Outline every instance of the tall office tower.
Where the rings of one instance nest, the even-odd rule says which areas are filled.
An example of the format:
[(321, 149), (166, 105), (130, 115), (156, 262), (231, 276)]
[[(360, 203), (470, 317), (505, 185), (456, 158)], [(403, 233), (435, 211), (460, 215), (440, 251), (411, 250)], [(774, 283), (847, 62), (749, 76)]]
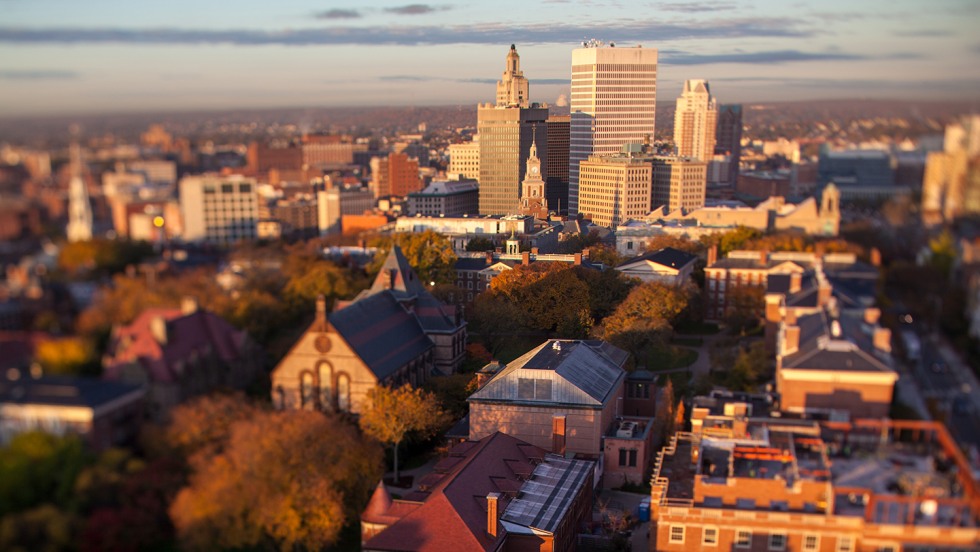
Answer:
[(449, 166), (447, 170), (448, 174), (457, 174), (462, 175), (465, 179), (479, 180), (480, 157), (479, 144), (479, 136), (475, 135), (474, 141), (449, 145)]
[(66, 231), (68, 242), (88, 241), (92, 239), (92, 211), (86, 186), (81, 174), (81, 167), (80, 150), (76, 142), (71, 144), (71, 167), (72, 175), (69, 186), (69, 219)]
[(629, 48), (606, 46), (592, 40), (584, 47), (573, 50), (571, 74), (571, 105), (568, 214), (573, 217), (578, 211), (579, 179), (579, 163), (593, 155), (616, 154), (624, 144), (631, 142), (637, 143), (654, 134), (656, 97), (657, 50), (638, 46)]
[(651, 207), (655, 208), (666, 206), (670, 212), (683, 208), (689, 210), (705, 207), (707, 168), (707, 162), (687, 157), (665, 156), (655, 156), (651, 158), (653, 169)]
[(725, 104), (718, 107), (717, 125), (715, 147), (715, 153), (729, 156), (729, 172), (728, 181), (729, 185), (734, 186), (737, 180), (739, 169), (741, 153), (741, 143), (743, 127), (742, 116), (742, 106), (738, 104)]
[(506, 59), (506, 68), (502, 75), (502, 79), (497, 83), (496, 102), (497, 107), (528, 107), (529, 85), (520, 68), (520, 58), (516, 51), (516, 46), (512, 44)]
[(923, 183), (922, 200), (922, 216), (924, 224), (933, 225), (952, 221), (959, 216), (980, 213), (980, 115), (969, 115), (946, 127), (943, 152), (928, 153)]
[[(638, 218), (649, 214), (651, 200), (652, 165), (648, 156), (637, 156), (627, 152), (610, 156), (592, 156), (580, 163), (579, 212), (598, 225), (614, 228), (632, 218)], [(624, 150), (633, 149), (635, 145), (624, 146)]]
[(182, 238), (186, 241), (203, 241), (219, 244), (230, 244), (236, 241), (255, 239), (257, 234), (258, 202), (255, 179), (236, 175), (225, 176), (214, 174), (183, 177), (179, 183), (180, 193), (180, 206), (183, 217), (184, 231)]
[[(516, 50), (512, 47), (507, 57), (507, 69), (504, 73), (504, 80), (497, 83), (498, 99), (496, 104), (478, 105), (478, 121), (480, 169), (479, 186), (480, 202), (480, 214), (512, 214), (517, 212), (519, 206), (521, 183), (525, 176), (526, 164), (536, 132), (546, 135), (547, 129), (548, 108), (533, 104), (528, 107), (521, 107), (522, 103), (527, 105), (527, 85), (519, 66)], [(547, 141), (538, 142), (539, 156), (547, 160)], [(498, 93), (502, 90), (509, 91), (503, 97)]]
[(570, 116), (553, 115), (547, 119), (547, 150), (549, 154), (546, 160), (546, 195), (549, 208), (559, 213), (563, 210), (567, 211), (568, 205), (569, 159), (569, 146)]
[(704, 79), (686, 80), (681, 96), (677, 100), (676, 104), (674, 128), (674, 141), (678, 156), (689, 157), (707, 162), (711, 160), (714, 154), (716, 137), (717, 107), (715, 99), (711, 95), (709, 85)]

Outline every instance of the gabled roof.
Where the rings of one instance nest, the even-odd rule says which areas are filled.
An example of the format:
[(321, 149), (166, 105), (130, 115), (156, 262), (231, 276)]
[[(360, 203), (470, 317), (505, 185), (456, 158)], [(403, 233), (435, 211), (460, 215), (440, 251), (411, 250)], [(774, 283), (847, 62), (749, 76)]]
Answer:
[(421, 293), (426, 293), (424, 285), (409, 264), (401, 249), (398, 245), (393, 245), (371, 287), (360, 295), (355, 301), (362, 297), (371, 295), (388, 290), (394, 292), (397, 298), (401, 300), (417, 296)]
[(652, 263), (677, 270), (680, 270), (697, 259), (697, 256), (669, 247), (628, 260), (615, 268), (622, 271)]
[[(800, 340), (797, 352), (784, 356), (782, 362), (782, 369), (817, 370), (863, 372), (894, 373), (894, 370), (867, 350), (874, 346), (862, 333), (861, 329), (855, 326), (855, 321), (849, 315), (843, 315), (832, 321), (824, 310), (813, 314), (801, 316), (797, 319), (797, 324), (800, 328)], [(840, 335), (833, 335), (834, 321), (840, 329)]]
[[(467, 441), (456, 446), (436, 467), (429, 482), (433, 485), (428, 492), (413, 493), (420, 505), (410, 504), (397, 500), (392, 501), (390, 509), (380, 515), (398, 517), (398, 521), (366, 542), (362, 548), (369, 550), (403, 551), (493, 550), (502, 541), (506, 533), (500, 530), (495, 538), (487, 534), (487, 495), (494, 492), (503, 493), (497, 512), (503, 512), (507, 504), (520, 486), (522, 478), (531, 474), (535, 464), (545, 457), (546, 451), (515, 438), (498, 432), (477, 441)], [(378, 505), (385, 500), (381, 497), (369, 504), (371, 519), (379, 519)]]
[[(201, 355), (207, 348), (223, 362), (232, 363), (241, 360), (241, 350), (246, 338), (245, 332), (236, 329), (219, 316), (208, 311), (199, 310), (186, 314), (179, 309), (146, 309), (131, 324), (116, 328), (108, 348), (105, 375), (106, 379), (117, 379), (123, 367), (134, 362), (142, 365), (146, 370), (151, 381), (169, 383), (177, 381), (182, 375), (181, 371), (188, 366), (187, 360), (195, 354)], [(167, 338), (165, 343), (159, 342), (152, 332), (152, 321), (162, 318), (165, 322)]]
[(434, 346), (423, 330), (417, 317), (404, 309), (396, 299), (394, 293), (387, 290), (357, 301), (331, 313), (328, 318), (330, 323), (380, 381), (388, 377), (401, 367), (420, 356)]
[(15, 381), (0, 380), (0, 404), (39, 405), (61, 407), (87, 407), (93, 410), (128, 396), (135, 401), (145, 393), (140, 386), (92, 378), (57, 376), (42, 377), (35, 379), (25, 374)]
[[(626, 377), (624, 366), (628, 358), (628, 353), (603, 341), (565, 340), (549, 340), (509, 364), (479, 390), (471, 395), (468, 400), (477, 401), (512, 402), (534, 404), (538, 403), (599, 407), (611, 400), (618, 385)], [(550, 382), (540, 386), (537, 381)]]

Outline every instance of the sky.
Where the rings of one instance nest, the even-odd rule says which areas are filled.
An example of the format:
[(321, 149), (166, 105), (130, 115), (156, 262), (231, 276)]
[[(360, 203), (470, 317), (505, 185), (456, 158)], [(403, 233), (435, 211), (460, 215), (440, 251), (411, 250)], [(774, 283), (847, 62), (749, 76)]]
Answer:
[(509, 0), (415, 3), (411, 0), (344, 2), (299, 0), (217, 2), (209, 0), (134, 1), (0, 0), (0, 116), (248, 108), (395, 105), (458, 105), (492, 101), (509, 46), (516, 43), (532, 101), (552, 103), (568, 91), (571, 51), (588, 39), (659, 49), (658, 101), (674, 101), (685, 79), (706, 78), (720, 103), (837, 99), (978, 100), (980, 89), (980, 0), (825, 0), (817, 2), (786, 0), (642, 1)]

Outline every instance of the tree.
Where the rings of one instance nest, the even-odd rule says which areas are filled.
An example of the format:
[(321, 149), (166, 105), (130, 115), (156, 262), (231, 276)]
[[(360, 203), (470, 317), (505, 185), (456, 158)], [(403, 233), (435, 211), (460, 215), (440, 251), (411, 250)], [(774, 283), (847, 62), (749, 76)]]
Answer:
[(488, 238), (478, 236), (470, 240), (469, 241), (466, 246), (466, 251), (471, 252), (493, 251), (495, 248), (494, 242)]
[(730, 288), (728, 292), (729, 306), (725, 316), (725, 322), (733, 332), (738, 332), (743, 335), (749, 330), (758, 326), (764, 314), (765, 304), (765, 289), (758, 286), (745, 285)]
[(734, 250), (742, 249), (746, 243), (762, 236), (762, 232), (753, 228), (743, 226), (739, 226), (724, 233), (707, 235), (700, 238), (706, 249), (714, 245), (718, 246), (718, 254), (720, 258)]
[(359, 514), (381, 472), (381, 450), (360, 437), (355, 428), (337, 418), (310, 411), (279, 412), (258, 410), (252, 417), (233, 422), (226, 446), (208, 461), (197, 464), (188, 485), (179, 492), (170, 508), (170, 514), (183, 546), (195, 550), (234, 548), (324, 549), (335, 542), (343, 525)]
[(696, 255), (700, 254), (705, 248), (705, 244), (700, 241), (690, 239), (670, 234), (664, 234), (651, 237), (647, 240), (646, 247), (646, 251), (650, 252), (657, 251), (668, 247)]
[(374, 240), (373, 245), (379, 248), (374, 261), (368, 267), (368, 272), (373, 275), (378, 272), (393, 245), (399, 245), (408, 262), (423, 283), (432, 282), (446, 284), (455, 283), (455, 265), (457, 257), (453, 249), (451, 241), (446, 237), (430, 230), (418, 233), (402, 233), (389, 237), (384, 237)]
[(367, 398), (368, 407), (360, 414), (359, 425), (366, 434), (383, 443), (393, 447), (395, 482), (399, 481), (398, 460), (398, 449), (402, 441), (412, 432), (417, 436), (429, 436), (444, 424), (447, 418), (434, 396), (420, 389), (415, 389), (405, 383), (402, 387), (393, 389), (379, 385), (368, 391)]
[(37, 431), (20, 434), (14, 437), (6, 447), (0, 449), (0, 517), (32, 508), (44, 503), (49, 503), (61, 508), (67, 507), (72, 502), (76, 477), (91, 460), (78, 435), (57, 436)]
[(35, 359), (42, 367), (47, 374), (66, 375), (98, 375), (101, 370), (99, 359), (91, 340), (78, 336), (70, 337), (46, 339), (38, 343), (35, 352)]
[(202, 457), (206, 461), (220, 453), (227, 444), (234, 424), (258, 415), (261, 411), (259, 407), (247, 401), (240, 392), (230, 394), (212, 394), (199, 397), (178, 406), (171, 411), (171, 420), (165, 431), (164, 438), (168, 445), (187, 458)]
[(477, 296), (472, 307), (469, 311), (468, 321), (472, 326), (472, 332), (478, 335), (492, 358), (496, 358), (514, 339), (514, 334), (525, 330), (527, 314), (521, 307), (507, 299), (488, 292), (484, 292)]
[(319, 295), (324, 295), (330, 305), (337, 298), (350, 296), (367, 285), (364, 281), (362, 286), (357, 286), (349, 272), (344, 270), (333, 263), (308, 254), (293, 254), (286, 259), (283, 269), (286, 280), (283, 290), (283, 294), (293, 307), (303, 310), (309, 310), (309, 305), (313, 305)]
[(639, 361), (648, 357), (650, 352), (663, 346), (672, 330), (673, 325), (688, 306), (690, 290), (657, 282), (648, 282), (636, 286), (608, 317), (603, 320), (600, 327), (595, 331), (597, 336), (629, 351)]

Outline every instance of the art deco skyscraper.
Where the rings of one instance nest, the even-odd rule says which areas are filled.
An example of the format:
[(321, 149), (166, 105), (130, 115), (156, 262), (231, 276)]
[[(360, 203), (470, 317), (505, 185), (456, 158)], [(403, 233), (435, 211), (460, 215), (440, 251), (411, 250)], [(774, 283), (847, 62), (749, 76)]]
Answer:
[(675, 115), (674, 132), (674, 140), (678, 156), (689, 157), (707, 162), (713, 157), (716, 138), (717, 110), (716, 101), (711, 95), (708, 83), (704, 80), (686, 80), (681, 96), (677, 99)]
[(741, 142), (743, 126), (742, 117), (742, 106), (738, 104), (728, 104), (719, 106), (716, 135), (715, 154), (727, 155), (729, 159), (729, 167), (728, 184), (733, 187), (736, 183), (739, 169), (741, 154)]
[[(536, 130), (542, 136), (546, 136), (548, 108), (528, 103), (528, 84), (520, 69), (518, 56), (513, 44), (506, 58), (507, 65), (502, 78), (498, 83), (496, 103), (478, 106), (479, 159), (479, 213), (488, 215), (511, 214), (518, 212), (522, 181), (525, 177), (527, 162)], [(538, 157), (547, 160), (547, 140), (537, 140)], [(541, 167), (542, 179), (547, 179), (546, 164)]]
[(571, 74), (571, 104), (568, 211), (571, 217), (578, 213), (579, 177), (579, 163), (593, 155), (615, 154), (627, 143), (642, 143), (646, 137), (654, 134), (655, 126), (657, 50), (638, 46), (629, 48), (606, 46), (594, 40), (584, 47), (573, 50)]

